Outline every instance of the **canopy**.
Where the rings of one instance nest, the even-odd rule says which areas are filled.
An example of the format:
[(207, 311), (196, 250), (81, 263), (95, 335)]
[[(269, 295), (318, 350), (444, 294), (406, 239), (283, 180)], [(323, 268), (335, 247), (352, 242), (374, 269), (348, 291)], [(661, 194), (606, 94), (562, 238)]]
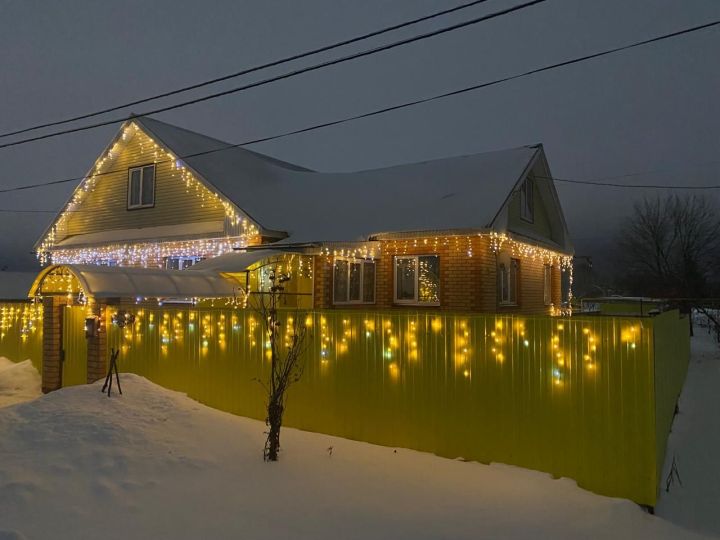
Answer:
[(86, 296), (97, 298), (136, 298), (141, 297), (164, 298), (192, 298), (233, 297), (237, 291), (237, 283), (232, 279), (221, 276), (216, 272), (208, 270), (187, 271), (128, 267), (111, 267), (92, 265), (51, 265), (41, 271), (29, 291), (29, 297), (42, 293), (42, 286), (44, 279), (55, 271), (64, 269), (77, 279)]

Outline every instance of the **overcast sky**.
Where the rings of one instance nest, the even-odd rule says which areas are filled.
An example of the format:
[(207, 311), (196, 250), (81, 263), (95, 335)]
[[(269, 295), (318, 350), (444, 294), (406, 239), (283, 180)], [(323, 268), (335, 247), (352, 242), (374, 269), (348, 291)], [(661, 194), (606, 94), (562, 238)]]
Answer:
[[(616, 180), (625, 183), (720, 184), (720, 67), (720, 28), (715, 28), (441, 101), (251, 147), (255, 150), (320, 171), (350, 171), (543, 142), (553, 174), (560, 178), (590, 179), (646, 171), (654, 173)], [(208, 79), (465, 2), (445, 0), (378, 0), (152, 1), (0, 1), (0, 133), (87, 112)], [(551, 0), (520, 12), (380, 54), (157, 116), (162, 120), (232, 142), (266, 136), (485, 81), (720, 18), (720, 0)], [(85, 174), (118, 127), (108, 127), (0, 150), (0, 187), (11, 187)], [(634, 199), (657, 192), (561, 185), (557, 187), (578, 252), (591, 253), (611, 234)], [(0, 264), (23, 270), (38, 267), (29, 251), (54, 215), (0, 213)], [(513, 5), (522, 1), (491, 0), (484, 5), (292, 65), (301, 66)], [(59, 209), (75, 186), (67, 185), (0, 195), (0, 209)], [(285, 67), (242, 79), (247, 82), (289, 69)], [(236, 80), (212, 87), (217, 90), (241, 84)], [(149, 105), (134, 108), (139, 114)]]

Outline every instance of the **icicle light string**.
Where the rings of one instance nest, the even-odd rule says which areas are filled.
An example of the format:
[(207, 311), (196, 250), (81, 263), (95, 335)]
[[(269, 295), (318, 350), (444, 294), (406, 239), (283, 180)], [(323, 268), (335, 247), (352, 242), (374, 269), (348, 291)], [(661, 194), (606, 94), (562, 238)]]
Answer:
[[(260, 235), (257, 226), (239, 212), (233, 204), (210, 189), (193, 174), (184, 163), (170, 152), (164, 150), (133, 123), (126, 126), (121, 136), (110, 149), (95, 164), (92, 171), (83, 183), (76, 189), (67, 205), (41, 242), (37, 254), (42, 264), (52, 263), (93, 263), (103, 259), (123, 260), (125, 264), (137, 264), (148, 267), (148, 261), (155, 261), (159, 257), (180, 256), (199, 252), (218, 255), (231, 251), (233, 247), (245, 247), (254, 241)], [(59, 236), (58, 232), (67, 226), (69, 216), (73, 214), (89, 194), (93, 192), (98, 178), (103, 172), (103, 168), (117, 157), (125, 144), (136, 135), (143, 137), (139, 142), (142, 152), (148, 150), (153, 153), (155, 166), (163, 162), (170, 163), (173, 171), (179, 173), (186, 187), (186, 193), (192, 193), (199, 198), (202, 206), (206, 204), (218, 205), (223, 208), (228, 225), (235, 228), (240, 233), (231, 238), (228, 234), (224, 239), (160, 243), (141, 243), (117, 245), (101, 248), (67, 249), (57, 250), (53, 249)]]

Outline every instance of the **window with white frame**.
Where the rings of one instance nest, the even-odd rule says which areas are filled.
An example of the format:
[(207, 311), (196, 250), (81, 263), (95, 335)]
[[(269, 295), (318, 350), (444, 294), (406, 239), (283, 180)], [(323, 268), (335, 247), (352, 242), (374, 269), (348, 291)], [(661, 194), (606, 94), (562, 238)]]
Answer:
[(522, 184), (520, 190), (520, 214), (522, 219), (530, 222), (534, 222), (534, 203), (533, 182), (531, 177), (527, 177)]
[(200, 257), (178, 256), (174, 256), (172, 257), (164, 257), (164, 263), (165, 269), (176, 270), (182, 270), (187, 268), (204, 259)]
[(546, 263), (543, 267), (543, 285), (543, 293), (544, 303), (546, 306), (552, 304), (552, 266)]
[(420, 256), (396, 256), (394, 267), (394, 302), (402, 304), (416, 304), (439, 305), (440, 301), (440, 268), (439, 255), (422, 255)]
[(501, 305), (517, 305), (518, 301), (518, 289), (519, 259), (510, 259), (499, 263), (498, 268), (498, 300)]
[(333, 267), (333, 304), (375, 303), (375, 281), (376, 265), (375, 261), (351, 259), (336, 258)]
[(128, 193), (127, 208), (130, 209), (153, 207), (155, 202), (155, 165), (148, 165), (129, 169), (128, 178)]

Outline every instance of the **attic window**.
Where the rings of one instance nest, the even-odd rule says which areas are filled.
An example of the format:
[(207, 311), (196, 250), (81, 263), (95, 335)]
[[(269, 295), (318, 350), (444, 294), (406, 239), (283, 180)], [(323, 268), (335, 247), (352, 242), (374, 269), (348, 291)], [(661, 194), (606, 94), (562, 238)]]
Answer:
[(520, 213), (522, 219), (530, 222), (534, 222), (534, 212), (533, 183), (531, 177), (527, 177), (522, 184), (520, 190)]
[(154, 207), (155, 183), (155, 165), (148, 165), (129, 169), (128, 184), (128, 209), (133, 209), (150, 207)]

